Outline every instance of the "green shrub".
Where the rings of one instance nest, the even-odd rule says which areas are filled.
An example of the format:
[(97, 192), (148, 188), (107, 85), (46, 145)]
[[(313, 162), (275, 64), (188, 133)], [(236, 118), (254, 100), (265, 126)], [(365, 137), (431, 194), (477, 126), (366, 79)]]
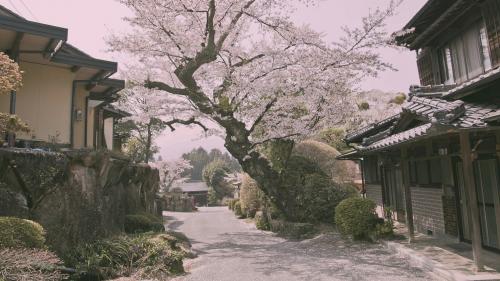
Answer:
[(77, 247), (67, 260), (68, 264), (84, 274), (85, 279), (104, 280), (137, 274), (139, 274), (141, 278), (162, 279), (170, 275), (184, 272), (183, 264), (183, 260), (185, 253), (177, 244), (178, 240), (173, 236), (166, 234), (142, 234), (134, 236), (121, 236), (103, 240)]
[(243, 213), (248, 217), (253, 218), (258, 210), (261, 208), (263, 200), (264, 200), (264, 196), (262, 192), (259, 188), (256, 182), (249, 176), (245, 174), (243, 177), (241, 186), (240, 191), (240, 201)]
[(0, 217), (0, 248), (43, 248), (45, 243), (45, 231), (41, 225), (33, 221), (11, 217)]
[(288, 162), (286, 170), (282, 173), (283, 181), (279, 199), (285, 202), (285, 212), (289, 220), (299, 222), (306, 222), (310, 223), (317, 222), (332, 222), (334, 219), (334, 211), (336, 206), (343, 200), (351, 196), (352, 193), (336, 184), (321, 170), (317, 164), (301, 156), (291, 156)]
[(266, 214), (261, 211), (260, 211), (255, 214), (255, 224), (258, 230), (270, 230), (269, 222)]
[(235, 215), (239, 218), (243, 218), (244, 216), (244, 214), (242, 210), (240, 201), (237, 201), (234, 206), (234, 211)]
[(234, 206), (237, 200), (238, 199), (230, 199), (226, 201), (226, 203), (228, 207), (229, 210), (234, 210)]
[(311, 237), (315, 232), (315, 228), (313, 224), (307, 223), (302, 223), (292, 222), (281, 220), (272, 220), (269, 222), (270, 230), (280, 235), (288, 238), (297, 239), (302, 239)]
[(385, 221), (381, 223), (377, 223), (375, 227), (374, 234), (376, 238), (388, 238), (393, 236), (394, 234), (394, 226), (392, 221)]
[(134, 214), (132, 215), (127, 215), (125, 218), (125, 225), (124, 223), (125, 232), (130, 234), (139, 233), (149, 232), (151, 231), (156, 232), (160, 232), (164, 231), (164, 227), (162, 219), (153, 215), (149, 214)]
[(364, 239), (368, 239), (370, 235), (374, 233), (376, 225), (377, 217), (375, 213), (375, 203), (371, 200), (358, 197), (344, 199), (335, 209), (335, 222), (340, 232), (344, 235), (351, 235), (355, 240)]

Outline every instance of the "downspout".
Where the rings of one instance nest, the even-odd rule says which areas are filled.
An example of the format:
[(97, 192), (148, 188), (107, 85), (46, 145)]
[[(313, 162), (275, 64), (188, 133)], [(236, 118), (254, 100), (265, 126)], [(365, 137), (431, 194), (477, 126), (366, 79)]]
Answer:
[(359, 160), (360, 170), (361, 171), (362, 187), (361, 194), (363, 198), (366, 198), (366, 191), (365, 178), (364, 171), (363, 158), (361, 158), (357, 160)]
[(86, 97), (85, 102), (85, 113), (84, 130), (84, 147), (87, 148), (88, 144), (88, 139), (87, 141), (88, 135), (88, 111), (89, 97)]
[(70, 110), (71, 108), (70, 117), (70, 148), (74, 148), (74, 129), (75, 115), (76, 105), (75, 107), (76, 92), (78, 84), (83, 83), (88, 83), (93, 81), (87, 80), (74, 80), (72, 86), (71, 103)]

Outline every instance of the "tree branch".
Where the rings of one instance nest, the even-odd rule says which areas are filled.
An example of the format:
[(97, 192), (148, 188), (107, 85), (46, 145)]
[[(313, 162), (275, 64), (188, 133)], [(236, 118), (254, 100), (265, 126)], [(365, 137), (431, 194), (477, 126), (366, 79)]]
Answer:
[(292, 137), (301, 135), (298, 133), (293, 133), (291, 134), (279, 137), (275, 137), (271, 138), (252, 144), (251, 149), (255, 148), (256, 146), (264, 144), (268, 142), (277, 140), (286, 139)]
[(168, 121), (162, 123), (167, 126), (172, 130), (170, 131), (175, 131), (175, 127), (173, 126), (174, 124), (191, 125), (197, 125), (203, 129), (206, 133), (208, 130), (208, 128), (200, 122), (198, 121), (193, 117), (189, 118), (191, 119), (185, 120), (179, 119), (175, 119)]
[(187, 96), (189, 93), (187, 89), (176, 88), (169, 85), (165, 83), (157, 81), (145, 81), (145, 82), (144, 86), (149, 89), (157, 89), (165, 91), (175, 95), (178, 95)]
[(278, 99), (279, 98), (275, 97), (265, 106), (265, 108), (260, 114), (255, 121), (251, 127), (249, 131), (249, 135), (250, 134), (254, 131), (256, 127), (262, 120), (267, 113), (277, 101)]

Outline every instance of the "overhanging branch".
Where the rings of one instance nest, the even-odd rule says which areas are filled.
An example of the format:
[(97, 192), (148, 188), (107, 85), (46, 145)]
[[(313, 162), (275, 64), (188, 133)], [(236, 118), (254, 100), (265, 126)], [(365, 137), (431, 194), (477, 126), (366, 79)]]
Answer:
[(206, 133), (208, 130), (208, 128), (200, 122), (198, 121), (193, 117), (192, 118), (185, 120), (179, 119), (175, 119), (168, 121), (162, 123), (167, 126), (172, 130), (170, 131), (175, 131), (175, 127), (173, 126), (174, 124), (191, 125), (197, 125), (203, 129)]

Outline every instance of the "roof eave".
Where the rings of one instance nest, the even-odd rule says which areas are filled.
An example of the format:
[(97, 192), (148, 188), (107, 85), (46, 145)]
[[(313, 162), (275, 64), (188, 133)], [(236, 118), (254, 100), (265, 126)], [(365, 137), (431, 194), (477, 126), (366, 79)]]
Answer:
[(77, 56), (66, 54), (60, 52), (52, 58), (52, 62), (59, 63), (69, 65), (89, 68), (102, 70), (106, 71), (110, 73), (116, 73), (117, 69), (117, 63), (115, 62), (108, 61), (85, 57)]
[(56, 39), (62, 41), (67, 41), (68, 35), (68, 29), (50, 25), (38, 23), (15, 17), (0, 16), (0, 28), (1, 28), (13, 31), (20, 32), (52, 39)]

